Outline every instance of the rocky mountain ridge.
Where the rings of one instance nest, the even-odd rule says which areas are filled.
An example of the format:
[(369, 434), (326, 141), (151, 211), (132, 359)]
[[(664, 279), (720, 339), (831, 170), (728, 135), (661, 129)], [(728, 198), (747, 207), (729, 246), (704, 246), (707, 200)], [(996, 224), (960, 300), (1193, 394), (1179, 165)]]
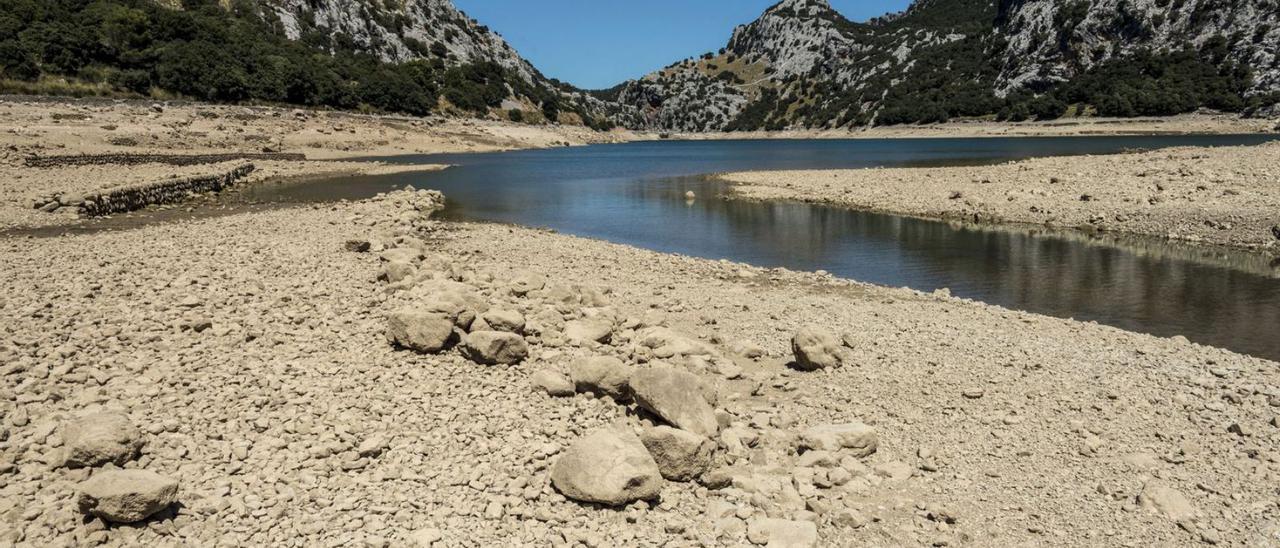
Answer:
[[(825, 0), (784, 0), (765, 11), (759, 19), (737, 28), (724, 49), (678, 63), (618, 88), (617, 101), (641, 110), (643, 126), (664, 130), (695, 131), (853, 127), (862, 125), (941, 121), (948, 118), (999, 115), (1012, 119), (1098, 113), (1112, 115), (1172, 114), (1206, 107), (1235, 111), (1273, 105), (1280, 83), (1278, 12), (1274, 0), (1245, 0), (1240, 2), (1141, 0), (918, 0), (907, 11), (862, 23), (848, 21)], [(1116, 104), (1095, 105), (1111, 97)]]

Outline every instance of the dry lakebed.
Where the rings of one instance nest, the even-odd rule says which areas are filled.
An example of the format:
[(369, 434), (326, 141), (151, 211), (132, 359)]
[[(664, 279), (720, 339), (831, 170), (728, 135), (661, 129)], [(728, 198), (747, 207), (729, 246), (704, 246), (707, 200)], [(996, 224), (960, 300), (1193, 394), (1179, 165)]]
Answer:
[[(435, 220), (448, 196), (410, 188), (359, 201), (256, 210), (59, 237), (7, 234), (0, 244), (0, 546), (1184, 546), (1263, 546), (1280, 544), (1280, 371), (1277, 363), (1189, 342), (1010, 310), (936, 293), (870, 285), (825, 275), (679, 256), (525, 227)], [(728, 175), (749, 198), (814, 200), (920, 216), (1081, 226), (1190, 240), (1273, 254), (1280, 234), (1275, 144), (1254, 147), (1168, 150), (1084, 159), (1054, 158), (983, 167)], [(31, 167), (31, 155), (122, 152), (94, 136), (82, 147), (44, 118), (8, 105), (0, 114), (31, 118), (3, 157), (4, 227), (72, 224), (108, 181), (136, 183), (191, 178), (251, 162), (257, 174), (235, 184), (334, 172), (368, 173), (389, 167), (373, 162), (246, 160), (188, 166), (153, 163)], [(113, 120), (107, 126), (154, 116), (172, 126), (138, 153), (211, 153), (240, 126), (286, 153), (308, 151), (284, 139), (324, 118), (309, 114), (225, 111), (213, 116), (138, 107), (56, 107)], [(478, 130), (492, 149), (498, 129), (439, 123), (466, 136), (363, 118), (341, 122), (376, 137), (379, 131), (425, 132), (421, 147), (443, 141), (461, 150)], [(208, 146), (189, 151), (160, 141), (185, 136), (184, 121), (207, 125)], [(563, 138), (509, 134), (502, 147), (555, 145)], [(315, 149), (342, 152), (318, 131)]]

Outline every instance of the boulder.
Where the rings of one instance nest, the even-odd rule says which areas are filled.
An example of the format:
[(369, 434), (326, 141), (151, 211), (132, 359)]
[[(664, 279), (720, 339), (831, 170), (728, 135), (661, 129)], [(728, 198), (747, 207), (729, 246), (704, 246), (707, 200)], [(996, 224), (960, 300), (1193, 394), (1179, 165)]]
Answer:
[(657, 464), (638, 437), (629, 428), (614, 425), (600, 429), (580, 439), (560, 456), (551, 471), (551, 483), (565, 496), (575, 500), (617, 506), (640, 500), (650, 500), (659, 497), (664, 482)]
[(462, 352), (465, 357), (477, 363), (486, 365), (507, 364), (517, 364), (524, 360), (528, 355), (529, 350), (526, 341), (520, 336), (513, 333), (494, 331), (476, 331), (467, 335), (463, 342)]
[(178, 487), (177, 481), (146, 470), (115, 470), (99, 471), (78, 487), (77, 504), (81, 512), (96, 516), (108, 522), (129, 523), (141, 521), (171, 505), (175, 501)]
[(607, 395), (620, 402), (630, 401), (630, 381), (632, 370), (619, 359), (609, 356), (596, 356), (578, 359), (570, 365), (570, 378), (578, 392), (588, 392), (600, 395)]
[(703, 381), (698, 377), (690, 373), (667, 367), (652, 367), (635, 372), (630, 380), (631, 391), (638, 405), (678, 428), (709, 438), (717, 435), (718, 425), (714, 410), (703, 394)]
[(843, 365), (843, 358), (844, 350), (839, 338), (827, 329), (815, 326), (808, 326), (801, 329), (793, 336), (792, 345), (796, 365), (799, 369), (807, 371), (838, 367)]
[(544, 369), (536, 372), (530, 377), (531, 384), (537, 389), (542, 391), (553, 397), (567, 397), (575, 395), (575, 388), (573, 382), (563, 375), (553, 371)]
[(586, 319), (567, 322), (563, 331), (566, 339), (570, 344), (581, 345), (588, 342), (607, 343), (612, 339), (613, 324), (603, 319)]
[(698, 478), (710, 469), (716, 442), (702, 436), (664, 425), (644, 430), (641, 435), (642, 442), (656, 462), (663, 477), (670, 481), (687, 482)]
[(512, 310), (498, 309), (491, 309), (480, 316), (491, 330), (522, 334), (525, 326), (525, 318), (520, 312)]
[(396, 346), (422, 353), (437, 353), (448, 347), (454, 340), (454, 321), (444, 314), (411, 310), (401, 310), (387, 315), (387, 338), (390, 343)]
[(773, 518), (758, 518), (751, 520), (748, 524), (748, 541), (758, 545), (765, 545), (771, 548), (809, 548), (817, 545), (818, 539), (817, 525), (810, 521), (795, 521)]
[(856, 421), (851, 423), (813, 426), (801, 433), (796, 440), (797, 446), (801, 451), (812, 450), (825, 451), (831, 453), (835, 453), (843, 450), (852, 455), (859, 458), (869, 456), (877, 450), (878, 442), (876, 430), (872, 427)]
[(84, 416), (71, 421), (64, 425), (62, 434), (65, 451), (65, 465), (75, 467), (91, 467), (111, 463), (122, 465), (136, 457), (144, 444), (141, 431), (122, 413), (110, 412), (102, 412)]

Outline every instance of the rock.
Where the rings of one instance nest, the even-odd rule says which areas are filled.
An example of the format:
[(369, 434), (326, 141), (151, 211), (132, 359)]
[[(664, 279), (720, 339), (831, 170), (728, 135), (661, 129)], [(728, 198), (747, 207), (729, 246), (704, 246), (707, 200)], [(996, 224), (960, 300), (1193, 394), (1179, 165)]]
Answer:
[(1270, 230), (1272, 235), (1275, 239), (1280, 240), (1280, 225), (1273, 225)]
[(632, 375), (630, 384), (632, 393), (638, 405), (678, 428), (709, 438), (717, 435), (718, 427), (714, 410), (703, 395), (702, 380), (693, 374), (667, 367), (652, 367), (638, 371)]
[(368, 252), (371, 248), (371, 242), (364, 240), (349, 240), (343, 243), (343, 249), (349, 252), (362, 253)]
[(878, 464), (873, 467), (874, 473), (879, 476), (888, 480), (897, 482), (909, 479), (913, 473), (912, 467), (906, 463), (901, 461), (891, 461)]
[(832, 519), (832, 523), (838, 527), (851, 528), (859, 528), (867, 524), (867, 519), (860, 513), (855, 510), (846, 508), (836, 512)]
[(177, 481), (146, 470), (108, 470), (96, 473), (88, 480), (79, 485), (77, 504), (80, 511), (115, 523), (131, 523), (141, 521), (171, 505), (176, 499), (178, 485)]
[(85, 467), (98, 466), (109, 463), (122, 465), (136, 457), (144, 443), (141, 432), (124, 414), (112, 412), (103, 412), (84, 416), (69, 422), (64, 426), (62, 434), (65, 448), (65, 461), (66, 466)]
[(492, 309), (481, 315), (482, 318), (491, 330), (520, 334), (524, 333), (525, 321), (524, 316), (517, 311), (500, 309)]
[(865, 457), (874, 453), (878, 446), (877, 434), (874, 428), (859, 422), (813, 426), (801, 433), (797, 439), (797, 447), (802, 450), (819, 450), (833, 453), (845, 450), (857, 458)]
[(642, 431), (641, 436), (642, 442), (656, 462), (663, 477), (668, 480), (682, 482), (692, 481), (707, 472), (711, 465), (715, 444), (712, 440), (692, 433), (666, 426), (659, 426)]
[(576, 393), (574, 383), (564, 376), (556, 372), (544, 369), (536, 372), (530, 377), (531, 384), (536, 388), (541, 390), (554, 397), (567, 397), (572, 396)]
[(695, 339), (665, 327), (652, 327), (641, 330), (637, 335), (637, 342), (642, 346), (653, 349), (654, 356), (661, 358), (667, 358), (679, 356), (711, 355), (715, 353), (706, 345)]
[(414, 276), (416, 269), (413, 265), (406, 262), (396, 261), (388, 262), (383, 265), (378, 277), (379, 281), (385, 281), (389, 283), (396, 283)]
[(387, 451), (390, 447), (390, 441), (387, 436), (380, 434), (374, 434), (363, 441), (357, 448), (357, 454), (362, 457), (376, 457)]
[(408, 539), (412, 545), (421, 548), (431, 548), (437, 542), (443, 538), (443, 534), (438, 528), (428, 527), (411, 532)]
[(824, 328), (813, 326), (808, 326), (801, 329), (793, 336), (792, 347), (797, 367), (802, 370), (813, 371), (825, 368), (833, 368), (843, 365), (843, 348), (840, 340), (835, 334)]
[(1183, 494), (1169, 486), (1156, 481), (1149, 481), (1144, 486), (1138, 498), (1138, 502), (1142, 507), (1159, 514), (1175, 522), (1183, 522), (1195, 520), (1199, 512)]
[(567, 341), (575, 345), (580, 345), (587, 342), (607, 343), (611, 340), (613, 327), (610, 322), (598, 319), (587, 319), (567, 322), (563, 332)]
[(447, 316), (437, 313), (403, 310), (389, 314), (387, 318), (387, 340), (394, 345), (422, 353), (437, 353), (448, 347), (454, 340), (454, 321)]
[(765, 356), (765, 349), (758, 344), (750, 341), (736, 341), (730, 345), (730, 351), (743, 357), (751, 359), (759, 358)]
[(817, 525), (809, 521), (795, 521), (773, 518), (758, 518), (749, 521), (747, 536), (749, 541), (758, 545), (766, 545), (771, 548), (806, 548), (816, 546), (818, 539)]
[(578, 359), (571, 364), (569, 376), (577, 391), (594, 393), (600, 395), (607, 395), (620, 402), (629, 401), (631, 397), (630, 382), (632, 370), (619, 359), (609, 356), (597, 356)]
[(664, 483), (657, 464), (638, 437), (626, 427), (616, 425), (597, 430), (577, 441), (559, 457), (551, 472), (551, 483), (565, 496), (574, 500), (618, 506), (641, 500), (649, 500), (658, 498)]
[(513, 333), (494, 331), (477, 331), (467, 335), (463, 342), (462, 352), (465, 357), (477, 363), (486, 365), (507, 364), (517, 364), (524, 360), (528, 355), (529, 350), (526, 341), (520, 336)]

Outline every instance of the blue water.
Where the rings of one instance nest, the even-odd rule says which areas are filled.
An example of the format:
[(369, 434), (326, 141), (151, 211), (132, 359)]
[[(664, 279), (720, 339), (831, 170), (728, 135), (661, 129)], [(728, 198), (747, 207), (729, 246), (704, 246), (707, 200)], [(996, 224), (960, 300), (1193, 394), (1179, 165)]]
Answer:
[[(1163, 336), (1183, 335), (1192, 340), (1280, 360), (1280, 284), (1276, 267), (1257, 255), (1193, 248), (1150, 239), (1097, 236), (1041, 230), (978, 228), (814, 205), (787, 203), (755, 203), (721, 199), (722, 188), (704, 175), (724, 171), (976, 164), (1038, 156), (1112, 153), (1127, 150), (1189, 145), (1205, 146), (1254, 144), (1275, 138), (1266, 136), (1151, 136), (1111, 137), (776, 141), (652, 142), (496, 153), (408, 156), (391, 159), (397, 163), (447, 163), (456, 166), (442, 172), (344, 178), (286, 187), (263, 187), (246, 191), (248, 199), (299, 201), (360, 198), (407, 185), (444, 191), (448, 199), (446, 218), (517, 223), (661, 251), (811, 271), (822, 269), (840, 277), (928, 291), (948, 287), (953, 294), (1016, 309), (1098, 322)], [(699, 198), (688, 202), (683, 195), (692, 189)]]

